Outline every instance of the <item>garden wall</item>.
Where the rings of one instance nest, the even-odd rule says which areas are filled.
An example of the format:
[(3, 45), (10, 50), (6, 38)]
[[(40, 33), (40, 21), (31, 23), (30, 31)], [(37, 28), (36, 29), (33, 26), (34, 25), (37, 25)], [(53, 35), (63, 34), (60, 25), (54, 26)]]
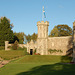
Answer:
[[(14, 45), (13, 44), (9, 44), (9, 41), (5, 41), (5, 50), (9, 50), (11, 49), (7, 47)], [(21, 48), (26, 47), (28, 46), (25, 44), (19, 44), (18, 43), (19, 47), (23, 47)]]
[(48, 50), (51, 49), (61, 50), (63, 53), (59, 52), (55, 53), (52, 53), (52, 54), (48, 52), (48, 54), (55, 55), (66, 55), (68, 51), (72, 48), (72, 36), (67, 36), (63, 37), (49, 37), (48, 40)]

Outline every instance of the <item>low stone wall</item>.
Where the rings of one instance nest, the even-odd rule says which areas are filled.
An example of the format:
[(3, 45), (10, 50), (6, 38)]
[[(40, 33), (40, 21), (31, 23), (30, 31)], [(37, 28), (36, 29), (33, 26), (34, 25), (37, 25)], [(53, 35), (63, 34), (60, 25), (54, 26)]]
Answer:
[(27, 47), (27, 44), (18, 44), (20, 48), (21, 47), (24, 48), (22, 47)]
[[(23, 47), (26, 47), (27, 48), (27, 52), (30, 53), (30, 49), (33, 49), (33, 53), (35, 50), (36, 49), (36, 53), (38, 53), (38, 49), (37, 48), (39, 46), (39, 44), (41, 44), (41, 45), (43, 48), (42, 49), (43, 52), (46, 52), (46, 51), (44, 51), (45, 50), (45, 46), (47, 46), (47, 55), (66, 55), (70, 49), (72, 48), (72, 36), (65, 36), (65, 37), (48, 37), (47, 42), (44, 41), (44, 42), (41, 42), (42, 40), (40, 39), (40, 41), (39, 41), (40, 43), (37, 44), (37, 42), (35, 43), (31, 40), (30, 43), (27, 43), (27, 44), (18, 44), (19, 45), (19, 47), (22, 47), (23, 48)], [(5, 50), (11, 50), (7, 47), (12, 46), (12, 44), (9, 44), (9, 42), (8, 41), (5, 41)], [(61, 50), (62, 52), (58, 52), (56, 51), (56, 52), (51, 53), (48, 51), (50, 49), (54, 50), (55, 48), (56, 50)], [(45, 46), (43, 46), (44, 44), (47, 44)], [(41, 47), (40, 50), (41, 50)], [(41, 43), (43, 43), (41, 44)], [(43, 45), (42, 44), (43, 44)], [(39, 52), (40, 53), (40, 52)], [(43, 55), (44, 55), (44, 54)]]
[[(9, 50), (11, 49), (7, 47), (14, 45), (13, 44), (9, 44), (9, 41), (5, 41), (5, 50)], [(27, 44), (18, 44), (20, 48), (21, 47), (24, 48), (22, 47), (27, 47)]]

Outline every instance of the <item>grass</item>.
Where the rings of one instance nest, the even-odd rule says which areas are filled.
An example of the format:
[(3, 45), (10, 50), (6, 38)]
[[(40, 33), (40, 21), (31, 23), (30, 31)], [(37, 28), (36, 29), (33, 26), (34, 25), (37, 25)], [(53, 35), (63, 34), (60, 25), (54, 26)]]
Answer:
[[(15, 61), (18, 63), (53, 63), (58, 61), (59, 62), (60, 62), (61, 56), (57, 56), (49, 55), (26, 55), (24, 58), (19, 61)], [(57, 58), (57, 59), (56, 60), (56, 58)], [(54, 60), (53, 61), (53, 59), (54, 59)]]
[(75, 73), (75, 65), (73, 64), (60, 64), (62, 57), (63, 56), (59, 56), (47, 55), (41, 55), (43, 56), (39, 55), (35, 55), (31, 56), (33, 55), (27, 55), (29, 56), (25, 56), (14, 61), (13, 61), (1, 68), (0, 69), (0, 75), (72, 75), (73, 74), (74, 75)]
[(25, 55), (25, 51), (23, 50), (12, 50), (8, 51), (0, 50), (0, 57), (6, 60), (8, 60), (20, 57)]

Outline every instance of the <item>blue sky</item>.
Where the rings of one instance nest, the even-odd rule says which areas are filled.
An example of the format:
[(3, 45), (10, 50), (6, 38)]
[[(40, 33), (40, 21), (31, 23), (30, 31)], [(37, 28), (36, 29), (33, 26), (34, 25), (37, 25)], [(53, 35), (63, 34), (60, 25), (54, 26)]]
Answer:
[(50, 32), (54, 27), (55, 25), (62, 24), (66, 24), (70, 26), (72, 28), (74, 20), (75, 20), (75, 0), (0, 0), (0, 17), (5, 16), (10, 19), (11, 23), (15, 24), (14, 25), (13, 31), (16, 32), (23, 32), (28, 35), (29, 34), (33, 34), (34, 32), (37, 33), (37, 22), (42, 20), (42, 8), (44, 5), (45, 9), (46, 19), (45, 18), (45, 22), (46, 20), (49, 21), (49, 32), (47, 33), (51, 33)]

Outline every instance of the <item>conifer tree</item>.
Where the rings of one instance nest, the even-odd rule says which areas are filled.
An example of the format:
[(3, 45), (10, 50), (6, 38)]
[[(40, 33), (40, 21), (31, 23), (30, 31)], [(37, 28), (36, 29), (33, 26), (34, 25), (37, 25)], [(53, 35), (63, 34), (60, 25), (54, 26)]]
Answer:
[(13, 31), (11, 29), (12, 27), (10, 23), (9, 19), (5, 18), (7, 17), (2, 17), (0, 20), (0, 46), (4, 46), (5, 45), (5, 41), (9, 41), (12, 42), (13, 40)]

